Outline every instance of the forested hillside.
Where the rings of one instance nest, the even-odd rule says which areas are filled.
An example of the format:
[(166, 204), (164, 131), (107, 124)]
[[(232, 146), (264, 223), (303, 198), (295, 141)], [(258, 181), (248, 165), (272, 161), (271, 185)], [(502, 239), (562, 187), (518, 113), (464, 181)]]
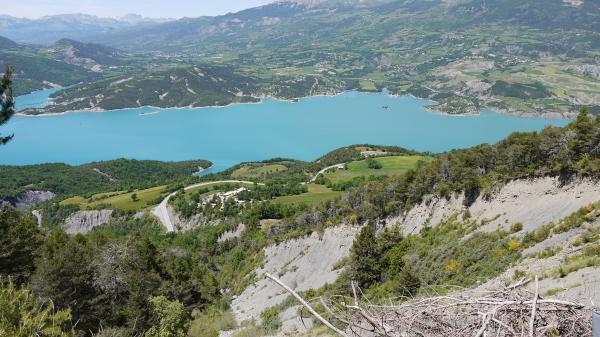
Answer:
[(80, 195), (125, 189), (144, 188), (174, 182), (179, 182), (191, 179), (193, 173), (197, 171), (199, 167), (208, 167), (212, 165), (209, 161), (203, 160), (168, 163), (156, 161), (132, 160), (121, 159), (111, 161), (92, 163), (76, 166), (72, 166), (64, 164), (43, 164), (27, 166), (0, 166), (0, 198), (13, 197), (27, 190), (37, 190), (50, 191), (62, 197), (82, 194)]

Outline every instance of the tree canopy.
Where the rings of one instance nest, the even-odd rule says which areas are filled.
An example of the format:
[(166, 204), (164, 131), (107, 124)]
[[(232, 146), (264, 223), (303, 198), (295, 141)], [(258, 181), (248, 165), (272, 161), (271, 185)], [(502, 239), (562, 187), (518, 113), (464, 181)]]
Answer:
[[(11, 65), (7, 66), (4, 74), (0, 82), (0, 126), (8, 122), (15, 113), (15, 107), (12, 88), (12, 77), (14, 70)], [(0, 145), (4, 145), (12, 139), (14, 135), (7, 136), (0, 136)]]

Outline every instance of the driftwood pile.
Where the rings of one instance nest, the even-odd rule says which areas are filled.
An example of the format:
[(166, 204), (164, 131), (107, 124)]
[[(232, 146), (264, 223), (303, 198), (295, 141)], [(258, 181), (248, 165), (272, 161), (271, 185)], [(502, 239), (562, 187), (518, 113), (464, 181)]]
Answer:
[[(353, 297), (337, 296), (325, 299), (321, 297), (311, 306), (296, 293), (271, 275), (266, 275), (292, 294), (315, 317), (338, 334), (347, 337), (413, 337), (457, 337), (474, 336), (479, 337), (506, 336), (552, 336), (581, 337), (592, 336), (591, 309), (579, 304), (567, 301), (543, 298), (539, 295), (537, 277), (535, 281), (535, 291), (529, 291), (524, 286), (531, 281), (523, 280), (495, 291), (485, 292), (464, 291), (454, 294), (433, 296), (417, 299), (405, 299), (396, 303), (380, 304), (362, 303), (357, 293), (361, 290), (352, 283)], [(322, 315), (312, 308), (320, 306)]]

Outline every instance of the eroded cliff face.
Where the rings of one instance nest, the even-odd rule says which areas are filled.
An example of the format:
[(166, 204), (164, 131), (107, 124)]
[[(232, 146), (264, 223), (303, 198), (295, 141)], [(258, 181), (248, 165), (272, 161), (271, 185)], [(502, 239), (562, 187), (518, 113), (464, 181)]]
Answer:
[[(563, 183), (557, 178), (546, 177), (527, 180), (516, 180), (508, 183), (487, 199), (480, 195), (471, 205), (465, 206), (465, 195), (458, 195), (448, 198), (429, 196), (422, 202), (403, 214), (385, 221), (384, 227), (399, 226), (405, 234), (418, 233), (424, 226), (435, 226), (453, 215), (463, 216), (468, 210), (472, 219), (486, 222), (479, 230), (492, 231), (500, 227), (508, 231), (512, 223), (520, 222), (524, 225), (521, 234), (532, 231), (550, 222), (557, 222), (583, 207), (600, 200), (600, 181), (582, 179)], [(253, 321), (260, 322), (260, 312), (283, 301), (289, 295), (273, 282), (261, 277), (265, 272), (278, 276), (283, 282), (298, 291), (320, 288), (327, 283), (331, 283), (339, 276), (341, 269), (333, 270), (336, 262), (349, 255), (352, 244), (359, 227), (346, 225), (327, 228), (321, 237), (316, 232), (307, 237), (291, 240), (265, 248), (265, 265), (255, 271), (258, 281), (244, 290), (232, 303), (231, 307), (238, 322)], [(555, 257), (546, 260), (526, 259), (489, 283), (502, 282), (511, 277), (515, 269), (521, 268), (533, 272), (556, 268), (564, 258), (578, 252), (578, 248), (570, 244), (583, 230), (575, 229), (565, 233), (555, 235), (527, 250), (524, 255), (537, 253), (549, 247), (560, 245), (569, 247)], [(591, 287), (575, 282), (572, 278), (593, 279), (600, 267), (588, 267), (557, 283), (564, 287), (563, 293), (582, 298), (589, 295)], [(282, 329), (277, 336), (292, 336), (306, 331), (311, 325), (310, 319), (302, 324), (296, 314), (298, 307), (292, 307), (281, 313)], [(540, 283), (545, 292), (557, 282), (549, 280)], [(600, 226), (600, 220), (585, 226)], [(222, 332), (222, 336), (231, 336), (231, 332)], [(600, 277), (593, 280), (600, 285)]]
[(511, 181), (487, 199), (480, 195), (471, 206), (465, 206), (465, 196), (461, 195), (445, 198), (430, 196), (404, 214), (390, 219), (385, 223), (389, 226), (399, 225), (405, 234), (417, 233), (425, 226), (435, 226), (451, 215), (461, 213), (468, 210), (473, 219), (490, 221), (480, 230), (493, 231), (499, 227), (508, 230), (513, 222), (522, 222), (525, 231), (531, 231), (551, 221), (558, 221), (566, 216), (591, 203), (600, 200), (600, 182), (584, 179), (563, 183), (557, 178), (551, 177), (545, 177), (528, 180), (519, 180)]
[(359, 227), (341, 225), (326, 229), (322, 235), (314, 233), (306, 237), (290, 240), (277, 245), (267, 247), (264, 252), (265, 256), (264, 266), (255, 271), (259, 281), (244, 290), (240, 295), (233, 300), (231, 307), (238, 322), (253, 320), (260, 320), (260, 313), (265, 309), (276, 305), (282, 302), (287, 298), (288, 294), (270, 280), (261, 277), (266, 272), (279, 277), (285, 283), (297, 291), (303, 291), (320, 288), (326, 284), (334, 282), (343, 270), (335, 268), (337, 262), (349, 254), (352, 243)]
[(56, 195), (49, 191), (28, 190), (23, 192), (16, 197), (5, 198), (0, 201), (0, 206), (10, 205), (22, 211), (28, 210), (46, 201), (54, 199)]
[(71, 215), (65, 220), (64, 229), (66, 232), (71, 234), (86, 233), (92, 230), (93, 228), (107, 224), (112, 218), (113, 210), (93, 210), (89, 211), (80, 211), (76, 212)]

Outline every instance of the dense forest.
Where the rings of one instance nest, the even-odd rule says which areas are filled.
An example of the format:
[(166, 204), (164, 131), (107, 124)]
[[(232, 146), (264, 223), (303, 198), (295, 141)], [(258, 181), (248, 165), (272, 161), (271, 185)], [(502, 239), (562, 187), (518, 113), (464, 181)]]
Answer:
[(25, 190), (48, 190), (60, 196), (85, 195), (107, 191), (112, 191), (121, 189), (125, 190), (149, 187), (192, 179), (192, 175), (200, 167), (206, 168), (212, 166), (211, 162), (203, 160), (176, 162), (167, 162), (120, 159), (116, 160), (91, 163), (78, 166), (72, 166), (64, 164), (43, 164), (24, 166), (0, 166), (0, 197), (15, 197)]

